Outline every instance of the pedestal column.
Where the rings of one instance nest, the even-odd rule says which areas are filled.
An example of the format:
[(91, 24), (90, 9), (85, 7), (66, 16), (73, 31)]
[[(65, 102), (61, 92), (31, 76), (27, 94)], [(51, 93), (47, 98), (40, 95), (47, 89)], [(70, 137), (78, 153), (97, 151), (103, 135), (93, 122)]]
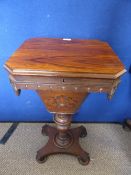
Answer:
[(55, 137), (54, 140), (55, 145), (61, 148), (65, 148), (71, 145), (73, 141), (73, 137), (71, 133), (69, 132), (68, 131), (71, 125), (71, 117), (73, 117), (69, 114), (55, 114), (54, 117), (54, 122), (56, 123), (56, 127), (58, 131), (58, 132)]

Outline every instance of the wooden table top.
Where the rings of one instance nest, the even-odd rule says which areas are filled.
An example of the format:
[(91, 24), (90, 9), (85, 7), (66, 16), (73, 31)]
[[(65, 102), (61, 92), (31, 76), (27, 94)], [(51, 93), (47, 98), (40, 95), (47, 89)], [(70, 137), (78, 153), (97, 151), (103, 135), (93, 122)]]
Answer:
[(114, 79), (122, 75), (125, 71), (124, 66), (108, 44), (108, 43), (96, 40), (64, 39), (60, 39), (38, 38), (33, 38), (25, 41), (16, 51), (5, 64), (5, 68), (13, 75), (31, 75), (52, 76), (56, 76), (79, 77), (85, 77), (92, 78), (90, 77), (101, 78), (112, 78)]

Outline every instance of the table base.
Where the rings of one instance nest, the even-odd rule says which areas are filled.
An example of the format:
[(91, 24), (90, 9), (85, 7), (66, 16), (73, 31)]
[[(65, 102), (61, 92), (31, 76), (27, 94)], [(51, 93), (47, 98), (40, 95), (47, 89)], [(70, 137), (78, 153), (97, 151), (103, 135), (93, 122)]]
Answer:
[(37, 153), (36, 159), (38, 163), (43, 163), (47, 160), (47, 156), (51, 155), (52, 154), (62, 153), (69, 154), (76, 156), (77, 156), (79, 163), (83, 165), (87, 165), (89, 163), (90, 159), (89, 154), (82, 149), (79, 143), (79, 137), (85, 137), (87, 134), (86, 128), (83, 126), (78, 127), (76, 128), (68, 129), (66, 132), (66, 137), (61, 137), (61, 139), (59, 139), (59, 130), (56, 128), (48, 125), (44, 125), (42, 128), (42, 134), (45, 135), (49, 136), (49, 139), (46, 145), (40, 149)]

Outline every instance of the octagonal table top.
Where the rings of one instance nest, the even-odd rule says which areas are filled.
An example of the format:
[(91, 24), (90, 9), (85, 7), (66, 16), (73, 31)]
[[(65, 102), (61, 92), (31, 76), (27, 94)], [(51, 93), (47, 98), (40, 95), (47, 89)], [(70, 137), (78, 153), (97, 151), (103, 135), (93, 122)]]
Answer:
[(122, 63), (118, 57), (114, 52), (107, 42), (105, 42), (98, 40), (91, 40), (73, 39), (43, 38), (32, 38), (25, 41), (13, 54), (8, 60), (5, 65), (5, 67), (11, 74), (16, 75), (29, 75), (52, 76), (63, 76), (72, 77), (105, 78), (109, 78), (114, 79), (122, 75), (126, 71)]

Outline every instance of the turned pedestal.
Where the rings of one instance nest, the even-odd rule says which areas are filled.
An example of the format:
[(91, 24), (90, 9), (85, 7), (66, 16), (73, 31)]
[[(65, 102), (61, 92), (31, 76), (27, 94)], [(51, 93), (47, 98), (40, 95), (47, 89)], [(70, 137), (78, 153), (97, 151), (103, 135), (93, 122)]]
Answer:
[(76, 156), (82, 165), (87, 165), (90, 160), (89, 154), (80, 147), (79, 140), (80, 137), (85, 137), (87, 134), (85, 127), (81, 126), (77, 128), (71, 128), (71, 122), (72, 116), (78, 110), (89, 93), (106, 93), (110, 100), (120, 82), (120, 77), (125, 71), (124, 66), (108, 44), (108, 43), (102, 41), (96, 40), (63, 39), (34, 38), (26, 41), (21, 45), (5, 64), (5, 68), (9, 73), (9, 79), (17, 95), (19, 95), (22, 89), (26, 89), (35, 90), (41, 98), (48, 111), (54, 114), (54, 122), (56, 123), (56, 127), (52, 127), (47, 125), (43, 126), (42, 130), (42, 134), (49, 137), (47, 144), (37, 152), (36, 160), (41, 163), (46, 161), (48, 155), (59, 153), (64, 153)]

